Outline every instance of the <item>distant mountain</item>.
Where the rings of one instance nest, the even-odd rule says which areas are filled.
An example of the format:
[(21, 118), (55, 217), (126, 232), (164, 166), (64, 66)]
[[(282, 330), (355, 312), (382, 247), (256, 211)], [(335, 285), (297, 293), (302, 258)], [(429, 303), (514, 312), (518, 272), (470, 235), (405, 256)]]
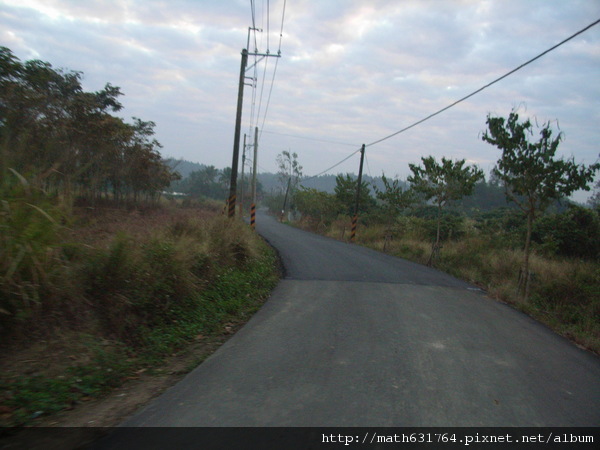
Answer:
[[(306, 177), (308, 181), (301, 181), (300, 185), (308, 188), (312, 188), (330, 193), (333, 193), (336, 185), (336, 175), (328, 174), (314, 178)], [(168, 166), (180, 173), (183, 179), (187, 178), (192, 173), (208, 166), (204, 164), (191, 162), (186, 160), (169, 158), (164, 161)], [(265, 172), (257, 175), (258, 182), (262, 185), (263, 192), (267, 195), (280, 192), (285, 189), (276, 173)], [(363, 174), (363, 181), (367, 183), (371, 186), (374, 183), (379, 189), (383, 189), (383, 184), (380, 177), (372, 177)], [(356, 174), (349, 174), (354, 179), (358, 178)], [(406, 187), (405, 183), (401, 182), (401, 187)]]
[(192, 172), (200, 170), (207, 165), (192, 162), (181, 159), (177, 160), (172, 158), (169, 158), (163, 161), (171, 168), (175, 170), (180, 173), (183, 179), (187, 178)]
[[(310, 177), (305, 177), (306, 181), (301, 180), (299, 184), (302, 187), (315, 189), (329, 193), (334, 193), (336, 185), (336, 179), (337, 175), (330, 174), (328, 175), (322, 175), (316, 178)], [(278, 175), (273, 173), (258, 173), (258, 179), (262, 184), (264, 192), (267, 194), (280, 192), (285, 189), (280, 180)], [(373, 177), (363, 174), (363, 182), (367, 183), (371, 189), (371, 191), (374, 195), (373, 183), (380, 189), (384, 189), (384, 186), (381, 177)], [(349, 174), (352, 179), (357, 179), (357, 174)], [(402, 180), (400, 184), (404, 189), (407, 185)]]

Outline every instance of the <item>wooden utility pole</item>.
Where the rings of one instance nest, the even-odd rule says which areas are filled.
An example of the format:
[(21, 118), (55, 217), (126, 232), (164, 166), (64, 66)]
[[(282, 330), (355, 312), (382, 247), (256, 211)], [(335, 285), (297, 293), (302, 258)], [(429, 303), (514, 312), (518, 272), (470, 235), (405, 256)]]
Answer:
[(256, 199), (257, 170), (257, 159), (258, 137), (258, 127), (255, 127), (254, 136), (254, 146), (253, 169), (252, 185), (251, 216), (251, 226), (254, 230), (255, 226)]
[(258, 127), (255, 127), (254, 140), (254, 147), (253, 168), (252, 191), (252, 203), (255, 204), (256, 202), (256, 195), (257, 173), (257, 159), (258, 137)]
[(288, 180), (288, 182), (283, 204), (282, 209), (281, 217), (280, 221), (283, 222), (285, 214), (286, 204), (287, 204), (288, 194), (290, 189), (292, 177), (291, 176)]
[(352, 219), (351, 238), (351, 242), (354, 242), (356, 231), (358, 217), (358, 213), (360, 197), (360, 192), (361, 188), (363, 167), (365, 148), (365, 144), (363, 144), (361, 148), (361, 156), (357, 183), (357, 187), (355, 201), (354, 215)]
[(242, 157), (241, 183), (240, 196), (240, 216), (243, 217), (244, 197), (244, 174), (246, 154), (246, 134), (244, 134), (243, 146)]
[[(242, 53), (239, 83), (237, 109), (232, 163), (231, 170), (232, 168), (229, 195), (227, 201), (228, 217), (235, 217), (236, 196), (237, 188), (237, 175), (239, 155), (239, 147), (243, 101), (243, 93), (245, 81), (245, 74), (247, 67), (248, 56), (252, 55), (256, 57), (261, 56), (249, 69), (255, 66), (261, 60), (268, 57), (281, 57), (280, 51), (276, 54), (270, 54), (269, 50), (265, 53), (260, 53), (256, 51), (250, 54), (246, 48), (242, 50)], [(250, 31), (254, 28), (249, 28), (248, 33), (248, 45), (249, 47)], [(257, 144), (257, 137), (255, 132), (255, 153)], [(255, 202), (255, 191), (252, 198)], [(256, 152), (255, 155), (254, 165), (256, 163)], [(256, 174), (256, 167), (254, 171)]]
[(248, 53), (246, 49), (242, 49), (242, 53), (239, 83), (237, 108), (234, 140), (232, 164), (231, 169), (231, 174), (230, 189), (228, 201), (228, 217), (235, 217), (236, 196), (237, 188), (237, 177), (239, 154), (239, 145), (241, 129), (241, 124), (243, 101), (243, 94), (245, 78), (245, 71), (248, 57)]

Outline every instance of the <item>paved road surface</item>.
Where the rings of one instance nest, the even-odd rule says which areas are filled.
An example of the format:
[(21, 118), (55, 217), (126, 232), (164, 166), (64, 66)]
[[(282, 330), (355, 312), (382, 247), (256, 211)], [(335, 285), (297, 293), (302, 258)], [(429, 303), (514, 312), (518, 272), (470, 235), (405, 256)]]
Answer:
[(264, 215), (257, 216), (258, 231), (279, 251), (287, 273), (268, 301), (252, 320), (217, 352), (174, 387), (126, 422), (125, 426), (557, 426), (600, 426), (600, 359), (565, 340), (523, 314), (491, 300), (475, 288), (446, 274), (374, 251), (310, 234), (281, 224)]

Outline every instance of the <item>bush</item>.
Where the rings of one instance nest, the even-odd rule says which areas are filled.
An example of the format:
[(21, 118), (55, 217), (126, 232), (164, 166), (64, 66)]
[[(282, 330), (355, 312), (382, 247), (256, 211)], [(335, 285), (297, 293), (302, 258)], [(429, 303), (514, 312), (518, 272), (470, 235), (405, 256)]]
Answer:
[(596, 211), (572, 205), (566, 212), (542, 217), (535, 222), (532, 234), (532, 240), (538, 244), (543, 250), (552, 255), (589, 259), (600, 259), (600, 218)]
[[(440, 239), (444, 241), (461, 238), (465, 233), (464, 224), (465, 218), (460, 212), (452, 210), (443, 210), (440, 225)], [(417, 225), (422, 228), (423, 233), (423, 238), (431, 241), (435, 241), (437, 234), (437, 222), (438, 208), (431, 206), (424, 206), (414, 210), (412, 216), (417, 219), (421, 219)], [(417, 222), (412, 222), (416, 224)]]
[(336, 218), (341, 206), (334, 195), (315, 189), (302, 187), (294, 194), (294, 202), (297, 209), (303, 216), (312, 218), (317, 224), (322, 223), (328, 226)]

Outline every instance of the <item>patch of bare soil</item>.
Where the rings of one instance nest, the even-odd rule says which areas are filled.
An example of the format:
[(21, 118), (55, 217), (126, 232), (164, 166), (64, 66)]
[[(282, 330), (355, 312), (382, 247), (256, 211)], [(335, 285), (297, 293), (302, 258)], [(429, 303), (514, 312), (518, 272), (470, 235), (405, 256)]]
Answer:
[(105, 397), (95, 399), (86, 397), (80, 404), (75, 405), (69, 410), (60, 412), (52, 416), (38, 419), (33, 425), (39, 427), (112, 427), (117, 425), (151, 400), (175, 384), (215, 351), (226, 341), (229, 336), (219, 336), (214, 338), (200, 340), (179, 353), (172, 356), (161, 367), (150, 370), (144, 369), (138, 371), (135, 376), (129, 377), (123, 385), (115, 389)]
[[(210, 337), (198, 336), (194, 342), (181, 351), (168, 358), (160, 367), (139, 370), (135, 376), (130, 377), (120, 386), (101, 398), (85, 397), (69, 409), (50, 416), (37, 418), (24, 429), (3, 437), (0, 428), (0, 449), (29, 449), (59, 450), (81, 448), (100, 438), (159, 395), (182, 379), (187, 374), (199, 365), (239, 330), (246, 322), (225, 324), (222, 334)], [(21, 370), (21, 373), (35, 373), (42, 369), (46, 373), (60, 373), (61, 368), (73, 362), (68, 355), (75, 353), (80, 344), (64, 339), (58, 339), (51, 342), (42, 342), (38, 345), (3, 358), (2, 363), (14, 364), (11, 371)], [(70, 428), (63, 433), (58, 432), (58, 428)], [(47, 428), (55, 428), (56, 432), (47, 431)]]

